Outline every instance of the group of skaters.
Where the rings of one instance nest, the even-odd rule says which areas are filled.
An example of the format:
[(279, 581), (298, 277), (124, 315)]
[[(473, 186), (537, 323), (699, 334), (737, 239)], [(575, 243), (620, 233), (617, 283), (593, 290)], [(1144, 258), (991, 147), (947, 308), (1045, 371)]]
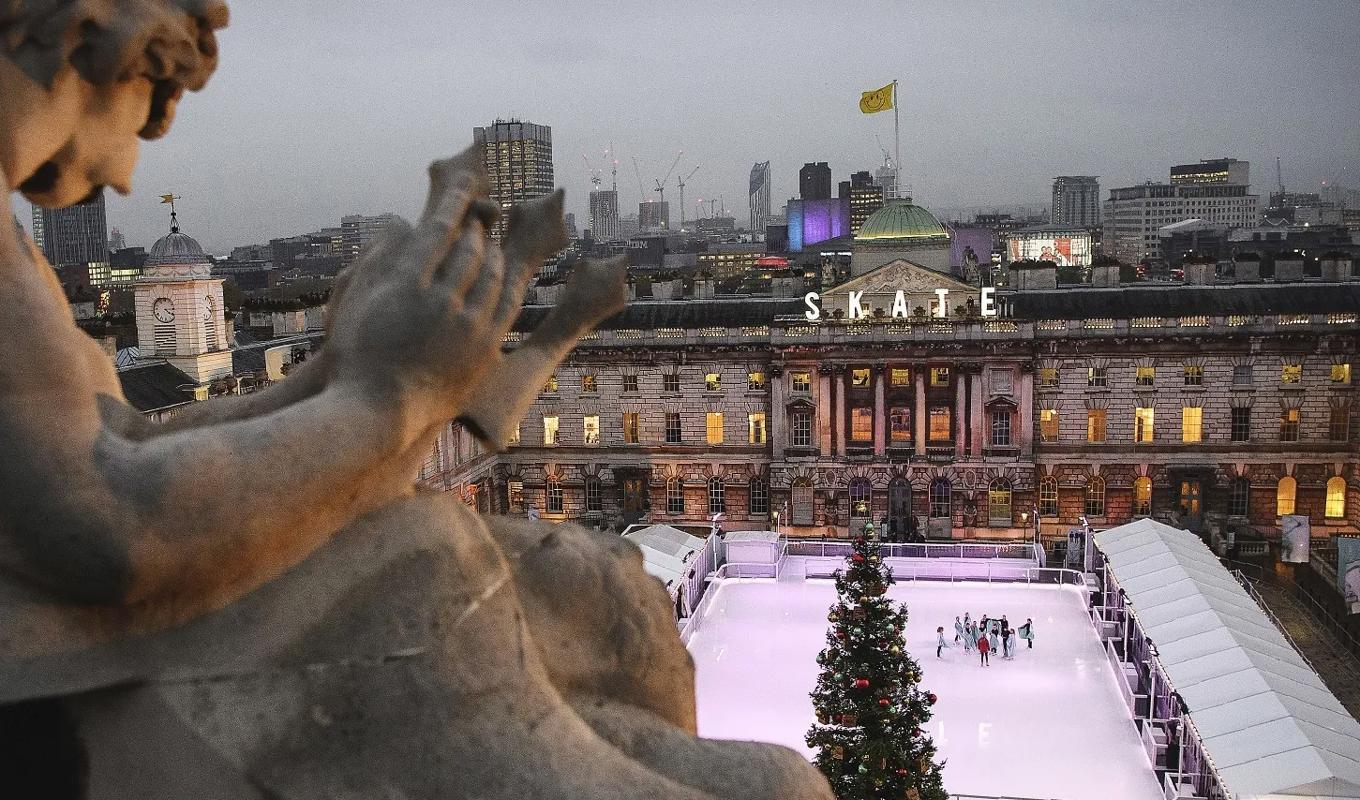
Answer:
[[(954, 644), (962, 643), (966, 653), (978, 652), (981, 666), (990, 666), (990, 656), (1000, 651), (1002, 660), (1013, 660), (1019, 647), (1018, 640), (1025, 639), (1028, 649), (1032, 649), (1035, 635), (1033, 620), (1028, 618), (1018, 629), (1011, 628), (1005, 614), (1000, 619), (988, 618), (985, 614), (976, 622), (966, 613), (961, 617), (956, 617), (954, 625), (955, 635)], [(951, 645), (946, 640), (944, 627), (938, 627), (937, 632), (937, 658), (941, 658), (943, 650)]]

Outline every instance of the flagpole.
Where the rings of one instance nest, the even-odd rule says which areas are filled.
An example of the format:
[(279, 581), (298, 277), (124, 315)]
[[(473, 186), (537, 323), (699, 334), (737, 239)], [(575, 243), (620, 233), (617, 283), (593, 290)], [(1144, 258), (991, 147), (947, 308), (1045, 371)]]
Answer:
[(895, 197), (902, 197), (902, 174), (900, 150), (900, 117), (898, 95), (898, 82), (896, 78), (892, 83), (893, 89), (893, 99), (895, 142), (895, 156), (896, 160), (895, 166)]

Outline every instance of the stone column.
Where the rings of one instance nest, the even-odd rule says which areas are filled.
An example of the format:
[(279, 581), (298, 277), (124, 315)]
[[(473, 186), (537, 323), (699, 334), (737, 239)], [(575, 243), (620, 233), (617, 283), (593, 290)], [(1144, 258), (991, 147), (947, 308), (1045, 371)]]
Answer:
[(1023, 367), (1019, 371), (1018, 377), (1019, 383), (1017, 395), (1018, 408), (1017, 412), (1019, 429), (1019, 444), (1021, 457), (1028, 457), (1033, 455), (1033, 430), (1034, 418), (1033, 385), (1033, 370)]
[(816, 406), (816, 419), (818, 443), (821, 457), (828, 457), (832, 452), (832, 422), (833, 404), (831, 384), (831, 373), (829, 368), (824, 370), (819, 370), (817, 387)]
[(913, 367), (915, 382), (915, 409), (914, 413), (915, 431), (915, 451), (917, 456), (924, 456), (926, 452), (926, 426), (927, 418), (925, 380), (926, 365), (918, 364)]
[(972, 433), (970, 444), (970, 455), (981, 458), (987, 435), (985, 425), (984, 411), (983, 378), (980, 370), (969, 376), (972, 388), (972, 403), (971, 407)]
[(840, 457), (846, 456), (846, 431), (845, 380), (844, 367), (835, 367), (831, 382), (834, 400), (835, 456)]
[(786, 376), (782, 368), (777, 367), (770, 370), (771, 396), (769, 412), (769, 425), (772, 454), (775, 459), (780, 459), (788, 445), (787, 437)]
[(885, 385), (886, 371), (884, 365), (876, 365), (871, 369), (874, 382), (874, 433), (873, 442), (875, 455), (884, 456), (886, 449), (886, 430), (887, 424), (885, 404)]
[(955, 459), (963, 459), (967, 452), (967, 445), (966, 422), (968, 411), (967, 399), (969, 376), (960, 365), (956, 365), (955, 371), (956, 399), (952, 422), (954, 431)]

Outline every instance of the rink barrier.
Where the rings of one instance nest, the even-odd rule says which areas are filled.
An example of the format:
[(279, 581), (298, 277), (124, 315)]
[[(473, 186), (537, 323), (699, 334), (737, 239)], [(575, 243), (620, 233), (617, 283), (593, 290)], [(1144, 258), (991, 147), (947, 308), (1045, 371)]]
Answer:
[[(1027, 543), (879, 543), (880, 554), (885, 558), (907, 558), (922, 559), (943, 558), (966, 559), (1005, 559), (1024, 560), (1037, 564), (1034, 545)], [(852, 553), (852, 544), (844, 540), (791, 539), (787, 541), (786, 550), (789, 556), (846, 558)]]

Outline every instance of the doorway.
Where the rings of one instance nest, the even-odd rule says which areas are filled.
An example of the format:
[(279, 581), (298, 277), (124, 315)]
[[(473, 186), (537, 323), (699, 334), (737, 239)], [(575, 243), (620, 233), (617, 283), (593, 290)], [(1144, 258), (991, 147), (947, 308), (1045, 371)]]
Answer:
[(911, 533), (912, 523), (911, 507), (912, 503), (912, 495), (910, 483), (901, 478), (897, 478), (890, 484), (888, 492), (888, 528), (887, 535), (891, 541), (906, 541)]

